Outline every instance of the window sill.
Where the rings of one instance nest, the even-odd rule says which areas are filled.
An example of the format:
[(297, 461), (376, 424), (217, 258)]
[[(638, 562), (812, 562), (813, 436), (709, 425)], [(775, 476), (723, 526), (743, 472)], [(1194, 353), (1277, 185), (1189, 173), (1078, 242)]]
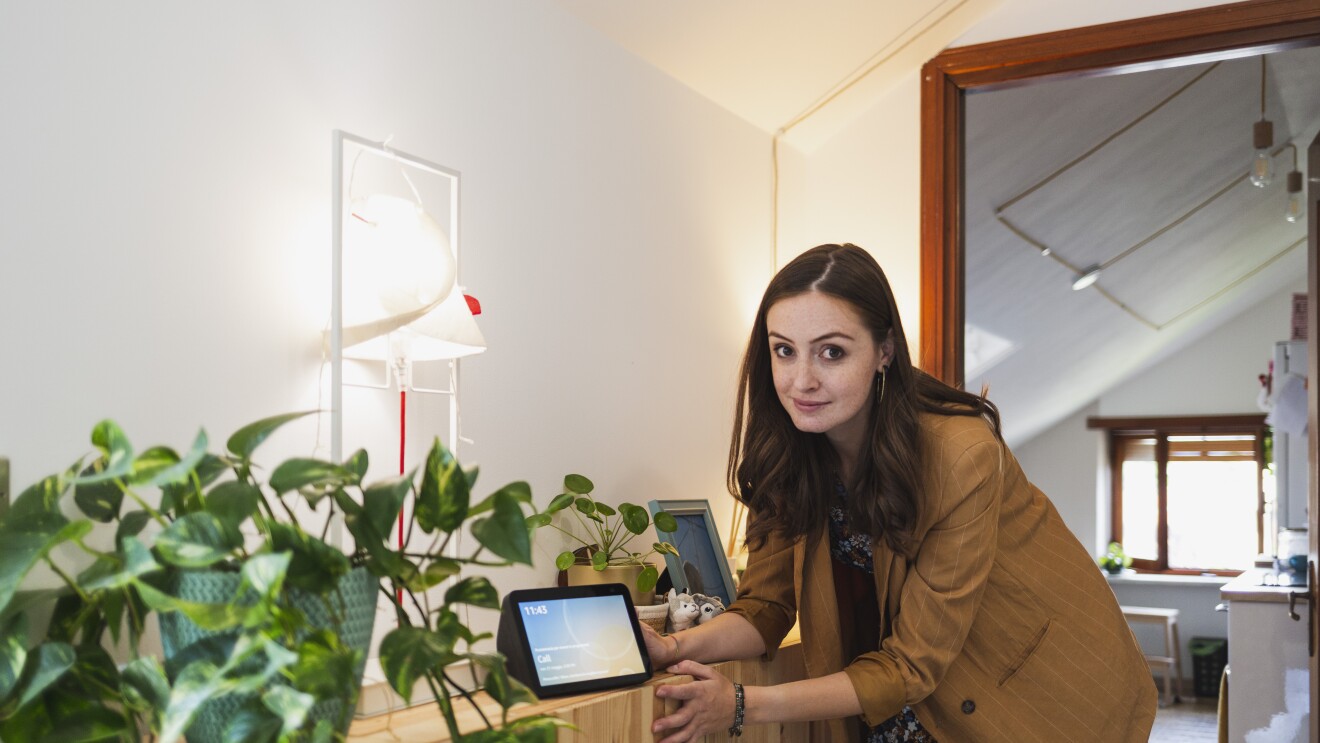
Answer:
[(1139, 573), (1132, 571), (1116, 575), (1104, 574), (1108, 581), (1114, 585), (1150, 585), (1173, 586), (1210, 586), (1219, 587), (1234, 579), (1230, 576), (1206, 575), (1171, 575), (1151, 573)]

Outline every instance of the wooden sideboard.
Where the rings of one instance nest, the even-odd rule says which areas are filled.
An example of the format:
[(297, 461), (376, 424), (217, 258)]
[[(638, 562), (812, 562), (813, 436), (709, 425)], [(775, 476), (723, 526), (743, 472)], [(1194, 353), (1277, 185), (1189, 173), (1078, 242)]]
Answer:
[[(550, 714), (573, 724), (578, 730), (562, 729), (558, 739), (562, 743), (650, 743), (655, 740), (649, 729), (653, 721), (677, 710), (676, 701), (657, 699), (653, 690), (659, 685), (689, 681), (692, 677), (658, 673), (643, 686), (585, 695), (545, 700), (533, 705), (523, 705), (511, 711), (510, 720), (534, 714)], [(435, 704), (424, 704), (393, 713), (355, 720), (349, 731), (348, 743), (435, 743), (451, 739)], [(712, 666), (731, 680), (752, 686), (771, 685), (805, 678), (801, 646), (796, 638), (790, 638), (783, 645), (773, 661), (748, 660), (719, 663)], [(748, 743), (773, 743), (808, 740), (807, 723), (746, 726), (742, 740)], [(461, 697), (455, 703), (459, 725), (466, 731), (482, 727), (480, 715)], [(475, 703), (490, 720), (499, 720), (499, 706), (480, 692), (473, 696)], [(728, 737), (723, 734), (702, 739), (708, 741), (723, 741)]]

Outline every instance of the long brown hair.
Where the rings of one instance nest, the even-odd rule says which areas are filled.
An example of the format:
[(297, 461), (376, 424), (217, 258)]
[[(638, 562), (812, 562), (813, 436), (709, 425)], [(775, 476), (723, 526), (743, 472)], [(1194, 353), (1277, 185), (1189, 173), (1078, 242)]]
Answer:
[(892, 334), (894, 353), (886, 374), (883, 401), (873, 390), (869, 406), (869, 446), (864, 446), (848, 487), (851, 528), (881, 538), (895, 551), (911, 556), (913, 534), (921, 508), (919, 490), (922, 467), (918, 415), (923, 412), (984, 417), (996, 436), (1000, 437), (998, 409), (986, 399), (954, 388), (914, 367), (889, 281), (872, 255), (852, 244), (827, 244), (810, 249), (782, 268), (772, 279), (760, 303), (742, 364), (727, 474), (729, 491), (757, 517), (749, 520), (747, 540), (755, 546), (776, 530), (790, 537), (818, 534), (823, 529), (836, 480), (837, 456), (825, 435), (799, 431), (782, 405), (774, 387), (766, 322), (769, 308), (782, 299), (814, 291), (844, 300), (855, 310), (876, 340)]

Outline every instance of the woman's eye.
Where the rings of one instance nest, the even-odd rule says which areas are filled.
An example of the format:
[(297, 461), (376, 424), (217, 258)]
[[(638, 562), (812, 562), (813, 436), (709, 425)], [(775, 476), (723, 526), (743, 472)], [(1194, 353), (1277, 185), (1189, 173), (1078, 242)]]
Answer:
[(844, 357), (845, 353), (841, 348), (830, 346), (826, 346), (821, 352), (822, 357), (828, 360), (838, 360)]
[(782, 358), (792, 357), (793, 353), (792, 348), (784, 344), (777, 344), (771, 348), (775, 356)]

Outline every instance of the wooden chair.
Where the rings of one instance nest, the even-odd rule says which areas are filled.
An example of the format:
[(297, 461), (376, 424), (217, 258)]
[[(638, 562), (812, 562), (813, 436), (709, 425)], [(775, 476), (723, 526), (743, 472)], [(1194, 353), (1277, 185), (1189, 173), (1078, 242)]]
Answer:
[(1182, 688), (1181, 654), (1177, 625), (1179, 610), (1164, 608), (1136, 606), (1120, 606), (1122, 611), (1129, 624), (1142, 623), (1159, 625), (1163, 628), (1164, 644), (1164, 655), (1144, 655), (1153, 672), (1160, 671), (1163, 681), (1163, 694), (1161, 700), (1161, 707), (1181, 700)]

